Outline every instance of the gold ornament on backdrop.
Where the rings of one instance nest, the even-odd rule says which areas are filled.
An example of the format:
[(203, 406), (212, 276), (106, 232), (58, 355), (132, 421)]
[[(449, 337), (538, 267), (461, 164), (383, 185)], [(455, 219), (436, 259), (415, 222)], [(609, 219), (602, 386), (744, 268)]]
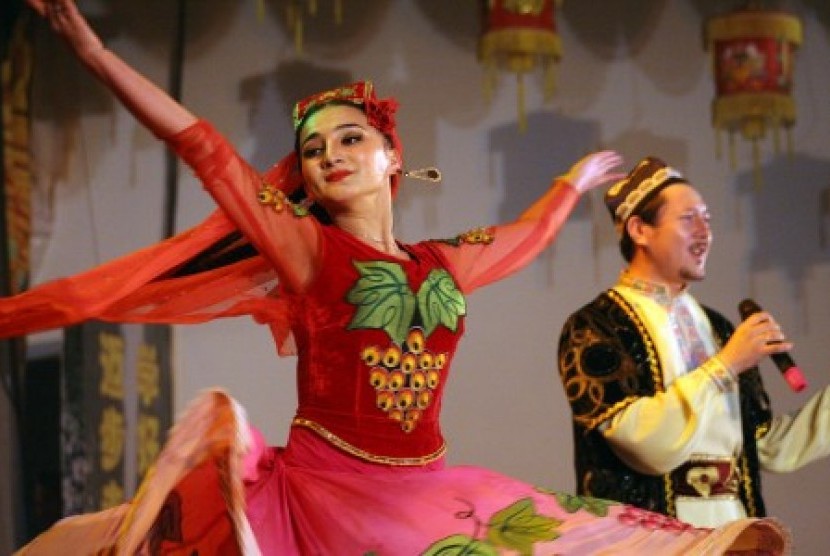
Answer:
[(766, 138), (768, 129), (772, 131), (775, 153), (780, 152), (780, 134), (783, 129), (786, 133), (788, 153), (792, 152), (791, 130), (796, 120), (796, 105), (791, 95), (792, 85), (794, 54), (802, 42), (802, 26), (798, 18), (785, 12), (761, 9), (755, 1), (744, 8), (710, 18), (705, 25), (706, 47), (711, 56), (716, 92), (712, 107), (713, 125), (716, 131), (717, 155), (721, 155), (721, 131), (729, 133), (730, 163), (735, 167), (735, 135), (739, 134), (752, 143), (753, 165), (757, 184), (760, 183), (760, 140)]
[(554, 66), (561, 57), (561, 40), (556, 32), (554, 0), (487, 0), (485, 30), (479, 44), (479, 55), (485, 67), (485, 96), (490, 101), (498, 79), (498, 70), (504, 70), (517, 75), (519, 125), (521, 130), (525, 130), (527, 125), (526, 118), (524, 81), (525, 75), (540, 69), (543, 74), (543, 91), (546, 102), (553, 96), (555, 81)]
[[(295, 50), (300, 55), (303, 51), (304, 36), (305, 26), (305, 17), (306, 11), (310, 17), (316, 16), (318, 9), (318, 0), (287, 0), (285, 13), (288, 26), (294, 35)], [(342, 0), (333, 0), (333, 13), (335, 24), (341, 24), (343, 17)], [(265, 9), (264, 0), (258, 0), (257, 7), (260, 17), (264, 17)]]

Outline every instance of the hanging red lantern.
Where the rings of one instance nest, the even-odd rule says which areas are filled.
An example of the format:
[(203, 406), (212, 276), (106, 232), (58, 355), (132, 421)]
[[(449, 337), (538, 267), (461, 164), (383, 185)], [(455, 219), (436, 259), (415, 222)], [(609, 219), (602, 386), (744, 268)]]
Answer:
[(485, 67), (485, 94), (489, 101), (497, 82), (499, 70), (505, 70), (517, 75), (519, 124), (521, 129), (526, 129), (524, 75), (540, 69), (543, 73), (544, 84), (543, 89), (545, 100), (549, 100), (554, 90), (554, 65), (561, 57), (561, 41), (556, 32), (554, 0), (487, 0), (486, 27), (480, 42), (479, 55)]
[(794, 53), (802, 41), (802, 27), (799, 18), (784, 12), (767, 10), (754, 6), (710, 18), (706, 24), (706, 42), (712, 58), (716, 95), (712, 108), (713, 122), (717, 135), (717, 151), (721, 154), (720, 131), (729, 132), (731, 163), (735, 165), (734, 138), (737, 133), (752, 143), (753, 163), (757, 174), (760, 164), (759, 141), (766, 137), (767, 130), (771, 127), (776, 153), (780, 150), (780, 132), (783, 128), (787, 133), (788, 151), (792, 150), (791, 129), (796, 120), (796, 105), (791, 95)]

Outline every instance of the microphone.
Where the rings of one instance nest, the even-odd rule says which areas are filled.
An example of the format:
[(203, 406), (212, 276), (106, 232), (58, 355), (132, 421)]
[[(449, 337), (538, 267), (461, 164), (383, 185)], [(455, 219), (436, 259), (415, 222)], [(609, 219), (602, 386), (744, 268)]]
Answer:
[[(798, 393), (806, 388), (807, 384), (802, 372), (792, 359), (788, 353), (776, 353), (769, 355), (792, 390)], [(761, 307), (754, 301), (750, 299), (744, 299), (739, 303), (738, 309), (743, 321), (751, 315), (762, 311)]]

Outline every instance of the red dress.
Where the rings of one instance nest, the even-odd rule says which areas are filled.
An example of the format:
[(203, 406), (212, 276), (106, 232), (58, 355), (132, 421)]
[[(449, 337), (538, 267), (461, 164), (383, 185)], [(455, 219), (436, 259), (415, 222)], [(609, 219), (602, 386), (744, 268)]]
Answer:
[[(289, 204), (262, 206), (256, 200), (259, 178), (208, 125), (200, 123), (173, 140), (174, 147), (191, 164), (224, 211), (211, 226), (222, 234), (236, 225), (256, 247), (260, 255), (204, 277), (170, 273), (171, 261), (140, 278), (136, 287), (102, 302), (99, 314), (111, 319), (186, 322), (246, 312), (272, 327), (281, 350), (297, 351), (298, 408), (286, 447), (270, 448), (247, 422), (242, 409), (223, 391), (211, 391), (199, 397), (177, 423), (159, 460), (132, 502), (104, 512), (65, 519), (31, 543), (22, 553), (91, 553), (111, 549), (176, 554), (393, 554), (656, 554), (723, 553), (731, 549), (774, 555), (788, 550), (788, 534), (773, 520), (741, 520), (716, 530), (696, 529), (677, 521), (614, 502), (553, 493), (482, 468), (444, 465), (445, 446), (439, 420), (443, 392), (466, 315), (465, 293), (520, 269), (549, 243), (577, 200), (569, 185), (555, 185), (543, 209), (513, 224), (464, 234), (451, 241), (400, 245), (408, 257), (403, 260), (377, 251), (343, 231), (298, 215)], [(293, 292), (275, 282), (293, 271), (284, 253), (292, 241), (314, 245), (314, 279), (302, 292)], [(48, 308), (36, 300), (55, 296), (55, 286), (45, 285), (17, 305), (40, 308), (28, 318), (52, 323)], [(171, 260), (192, 254), (191, 236), (145, 256), (149, 262), (168, 252)], [(4, 302), (0, 304), (0, 332), (13, 325), (4, 322)], [(200, 238), (214, 233), (199, 229), (191, 235)], [(103, 273), (111, 278), (115, 273), (120, 262)]]

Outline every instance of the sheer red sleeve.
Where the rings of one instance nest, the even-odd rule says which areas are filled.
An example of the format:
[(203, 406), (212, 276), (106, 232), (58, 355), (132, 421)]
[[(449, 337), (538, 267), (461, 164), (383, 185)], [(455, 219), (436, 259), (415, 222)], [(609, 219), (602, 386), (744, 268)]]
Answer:
[[(296, 291), (302, 289), (314, 275), (318, 261), (320, 236), (319, 223), (312, 217), (298, 217), (288, 203), (276, 204), (261, 204), (257, 197), (264, 182), (262, 175), (243, 160), (226, 139), (206, 121), (201, 120), (169, 139), (168, 143), (185, 162), (190, 166), (221, 209), (243, 234), (274, 267), (283, 285)], [(292, 164), (293, 157), (288, 157), (279, 164)], [(278, 190), (281, 184), (273, 184)], [(295, 168), (286, 170), (286, 175)]]
[(170, 144), (194, 170), (221, 207), (200, 224), (169, 239), (134, 252), (81, 273), (42, 284), (16, 296), (0, 299), (0, 337), (16, 336), (69, 325), (93, 318), (115, 322), (196, 323), (223, 317), (248, 315), (270, 326), (281, 354), (293, 353), (293, 344), (288, 325), (288, 306), (284, 293), (286, 282), (292, 287), (302, 283), (303, 277), (312, 275), (319, 254), (316, 249), (319, 235), (319, 226), (312, 217), (299, 218), (287, 207), (282, 211), (257, 203), (259, 175), (237, 155), (224, 139), (207, 122), (198, 122), (169, 140)]
[(483, 229), (461, 235), (456, 245), (440, 244), (439, 248), (448, 260), (455, 278), (464, 293), (470, 293), (480, 287), (504, 278), (528, 265), (543, 250), (552, 242), (579, 200), (579, 193), (565, 181), (557, 181), (541, 201), (536, 203), (533, 210), (526, 213), (515, 222)]

